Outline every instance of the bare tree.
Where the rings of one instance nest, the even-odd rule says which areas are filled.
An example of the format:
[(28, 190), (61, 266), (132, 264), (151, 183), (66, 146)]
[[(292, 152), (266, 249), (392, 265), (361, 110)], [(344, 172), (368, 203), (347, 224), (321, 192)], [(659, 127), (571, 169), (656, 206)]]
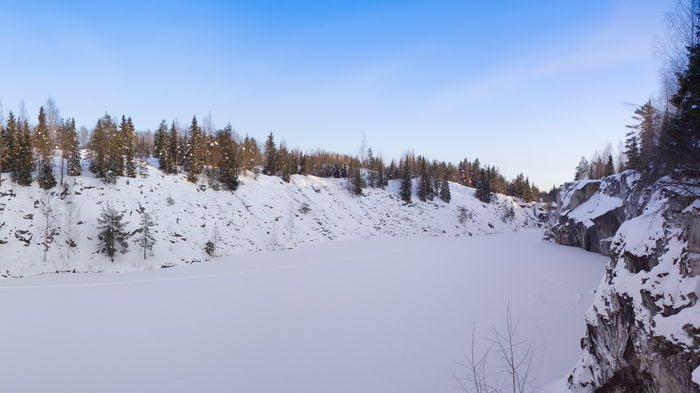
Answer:
[(153, 235), (152, 227), (156, 224), (155, 223), (148, 212), (143, 211), (141, 215), (140, 224), (139, 230), (141, 231), (139, 238), (137, 239), (137, 243), (143, 250), (143, 257), (145, 261), (148, 255), (153, 255), (153, 247), (157, 241)]
[(53, 97), (49, 96), (45, 104), (45, 108), (47, 116), (47, 125), (49, 133), (50, 140), (55, 143), (57, 140), (57, 132), (61, 118), (60, 117), (59, 110)]
[(47, 259), (47, 252), (49, 248), (49, 244), (53, 241), (54, 237), (57, 233), (55, 226), (55, 222), (56, 220), (53, 214), (54, 210), (54, 202), (52, 196), (47, 192), (45, 192), (40, 201), (42, 206), (41, 210), (43, 221), (43, 257), (42, 259), (45, 263)]
[(662, 90), (665, 101), (669, 102), (670, 98), (678, 90), (676, 74), (684, 72), (688, 65), (688, 54), (687, 49), (697, 44), (699, 39), (697, 34), (700, 23), (700, 0), (678, 0), (674, 10), (666, 14), (667, 28), (667, 33), (665, 37), (656, 37), (654, 46), (662, 64), (660, 71)]
[[(492, 325), (492, 331), (495, 337), (487, 340), (490, 344), (489, 348), (480, 356), (475, 355), (475, 323), (472, 330), (471, 347), (470, 355), (465, 355), (465, 362), (454, 362), (466, 369), (466, 373), (463, 377), (453, 373), (453, 378), (458, 381), (461, 389), (466, 392), (487, 393), (504, 393), (512, 390), (513, 393), (524, 393), (532, 384), (531, 368), (532, 356), (530, 341), (517, 341), (516, 336), (519, 321), (514, 322), (511, 316), (510, 307), (507, 307), (506, 329), (503, 334)], [(501, 374), (505, 374), (505, 378), (501, 381), (497, 378), (488, 374), (487, 360), (493, 348), (501, 363), (502, 369)]]
[[(495, 336), (493, 342), (497, 348), (497, 352), (503, 367), (508, 377), (513, 393), (524, 393), (527, 387), (532, 384), (531, 377), (531, 366), (532, 360), (531, 341), (517, 341), (516, 336), (519, 320), (513, 322), (509, 305), (507, 309), (506, 330), (504, 333), (500, 333), (496, 328), (492, 326), (492, 330)], [(523, 351), (519, 348), (525, 348)]]
[(20, 123), (24, 123), (25, 120), (28, 120), (27, 112), (24, 100), (21, 98), (19, 103), (18, 118), (18, 119)]
[(466, 392), (485, 393), (493, 392), (496, 390), (487, 383), (489, 377), (486, 373), (486, 363), (488, 355), (493, 347), (489, 347), (479, 358), (475, 354), (475, 341), (476, 323), (474, 322), (472, 331), (471, 342), (471, 350), (469, 355), (465, 354), (465, 363), (454, 361), (467, 370), (466, 376), (460, 377), (453, 373), (453, 377), (459, 384), (461, 389)]
[(80, 144), (81, 148), (85, 148), (88, 146), (90, 138), (90, 133), (88, 129), (84, 126), (81, 126), (79, 135), (80, 137)]
[(68, 182), (64, 184), (66, 195), (64, 201), (66, 204), (66, 243), (69, 248), (67, 252), (67, 257), (70, 259), (71, 250), (77, 246), (76, 241), (78, 237), (78, 225), (80, 213), (78, 204), (75, 197), (72, 187), (68, 186)]

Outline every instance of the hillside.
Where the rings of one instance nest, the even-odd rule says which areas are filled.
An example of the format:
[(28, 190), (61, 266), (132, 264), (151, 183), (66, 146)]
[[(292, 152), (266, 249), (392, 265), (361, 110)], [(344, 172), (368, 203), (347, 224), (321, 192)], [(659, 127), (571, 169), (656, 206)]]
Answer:
[[(165, 267), (208, 259), (204, 249), (208, 240), (215, 244), (214, 257), (246, 252), (293, 248), (300, 244), (331, 240), (417, 235), (436, 236), (466, 236), (510, 232), (525, 227), (534, 227), (538, 225), (531, 208), (518, 205), (512, 198), (498, 195), (491, 204), (484, 204), (475, 198), (473, 189), (450, 183), (452, 202), (447, 204), (438, 199), (420, 203), (415, 196), (413, 204), (403, 204), (398, 195), (398, 181), (391, 181), (387, 189), (365, 189), (362, 197), (354, 197), (346, 189), (346, 180), (294, 175), (289, 184), (276, 177), (241, 175), (242, 185), (234, 192), (222, 191), (205, 180), (195, 184), (186, 182), (184, 175), (165, 175), (150, 162), (146, 167), (148, 175), (133, 179), (119, 178), (116, 184), (104, 184), (87, 170), (87, 162), (83, 162), (83, 176), (67, 178), (65, 191), (59, 186), (45, 193), (34, 183), (29, 187), (21, 187), (6, 180), (0, 188), (0, 240), (3, 252), (0, 262), (0, 273), (14, 277), (53, 272), (116, 272)], [(104, 255), (98, 253), (98, 218), (106, 203), (125, 214), (126, 228), (132, 234), (129, 251), (112, 262)], [(143, 250), (136, 245), (141, 211), (149, 212), (155, 222), (154, 230), (156, 241), (153, 256), (143, 259)], [(465, 210), (463, 225), (459, 219), (460, 206)], [(48, 245), (44, 262), (44, 242)], [(72, 237), (75, 246), (69, 244)]]

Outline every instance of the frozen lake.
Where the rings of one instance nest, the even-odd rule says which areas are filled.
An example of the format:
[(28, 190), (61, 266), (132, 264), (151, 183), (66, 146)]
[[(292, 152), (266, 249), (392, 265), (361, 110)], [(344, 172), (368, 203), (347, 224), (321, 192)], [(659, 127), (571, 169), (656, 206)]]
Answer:
[[(0, 357), (0, 379), (4, 392), (156, 392), (453, 392), (458, 385), (451, 375), (465, 373), (457, 363), (470, 348), (472, 325), (476, 321), (477, 339), (489, 335), (491, 325), (503, 330), (507, 306), (520, 321), (518, 337), (532, 340), (534, 370), (539, 388), (565, 377), (580, 355), (579, 341), (584, 332), (584, 314), (603, 275), (607, 258), (578, 249), (541, 242), (541, 230), (527, 230), (512, 234), (469, 237), (411, 237), (325, 242), (283, 251), (243, 254), (193, 265), (119, 274), (64, 274), (0, 280), (0, 296), (2, 351)], [(495, 374), (499, 366), (494, 359), (488, 364)], [(483, 350), (487, 343), (481, 338), (477, 350)]]

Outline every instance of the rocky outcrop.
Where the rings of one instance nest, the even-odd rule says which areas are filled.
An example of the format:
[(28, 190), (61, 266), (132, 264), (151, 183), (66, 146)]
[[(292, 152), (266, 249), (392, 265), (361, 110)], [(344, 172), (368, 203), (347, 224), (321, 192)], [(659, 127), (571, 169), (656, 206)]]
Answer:
[[(620, 224), (611, 242), (610, 251), (611, 258), (592, 305), (586, 316), (586, 334), (581, 343), (583, 354), (568, 379), (569, 390), (579, 393), (666, 392), (670, 393), (699, 392), (700, 372), (700, 306), (697, 302), (700, 285), (700, 202), (680, 191), (656, 186), (642, 192), (623, 188), (631, 183), (621, 181), (618, 195), (621, 205), (593, 218), (603, 217), (613, 210), (621, 209), (626, 220)], [(604, 180), (599, 189), (591, 194), (593, 186), (575, 186), (570, 198), (582, 200), (588, 194), (592, 195), (583, 202), (570, 202), (569, 207), (578, 204), (579, 209), (594, 199), (594, 195), (603, 191)], [(576, 216), (576, 206), (563, 215), (569, 220)], [(611, 228), (600, 228), (598, 233), (608, 232)], [(593, 220), (593, 226), (605, 220)]]
[(546, 232), (545, 238), (563, 245), (580, 247), (590, 251), (610, 255), (610, 246), (613, 237), (622, 223), (628, 219), (637, 216), (644, 201), (643, 194), (637, 190), (638, 176), (634, 171), (628, 171), (623, 173), (600, 180), (588, 180), (566, 183), (560, 187), (557, 199), (557, 211), (555, 216), (556, 224)]

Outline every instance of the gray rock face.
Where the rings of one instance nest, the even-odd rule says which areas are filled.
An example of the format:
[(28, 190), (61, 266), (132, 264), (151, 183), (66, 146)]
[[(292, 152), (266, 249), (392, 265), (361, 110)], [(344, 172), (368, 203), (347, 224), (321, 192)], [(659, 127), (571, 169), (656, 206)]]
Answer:
[[(599, 234), (609, 233), (618, 218), (622, 220), (610, 242), (609, 250), (611, 258), (593, 304), (586, 315), (586, 336), (581, 340), (582, 357), (568, 378), (569, 390), (579, 393), (666, 392), (700, 392), (700, 386), (693, 381), (693, 372), (698, 369), (696, 380), (700, 381), (700, 306), (697, 301), (700, 285), (700, 202), (659, 186), (643, 190), (635, 190), (619, 175), (620, 182), (603, 180), (598, 192), (608, 192), (622, 201), (612, 219), (598, 219), (611, 214), (611, 208), (603, 214), (595, 214), (590, 218), (594, 226), (600, 223), (609, 226), (597, 230)], [(577, 238), (580, 228), (574, 229), (575, 235), (570, 235), (564, 225), (572, 218), (579, 218), (577, 223), (584, 221), (574, 207), (567, 211), (562, 205), (564, 221), (560, 220), (557, 234), (565, 239)], [(596, 197), (583, 187), (565, 185), (573, 188), (571, 200), (578, 199), (572, 206), (582, 207)], [(585, 227), (586, 233), (594, 233), (593, 229)], [(580, 203), (588, 193), (589, 198)]]
[(567, 183), (560, 187), (557, 200), (556, 224), (546, 232), (545, 239), (557, 242), (559, 244), (580, 247), (590, 251), (610, 255), (610, 246), (613, 237), (622, 223), (627, 219), (637, 216), (640, 210), (640, 193), (635, 190), (638, 175), (631, 171), (595, 181), (581, 181)]

